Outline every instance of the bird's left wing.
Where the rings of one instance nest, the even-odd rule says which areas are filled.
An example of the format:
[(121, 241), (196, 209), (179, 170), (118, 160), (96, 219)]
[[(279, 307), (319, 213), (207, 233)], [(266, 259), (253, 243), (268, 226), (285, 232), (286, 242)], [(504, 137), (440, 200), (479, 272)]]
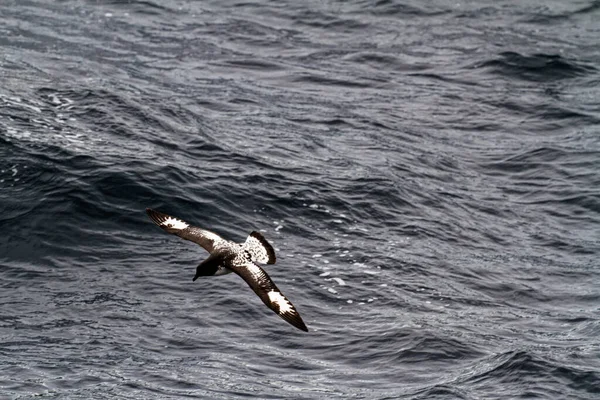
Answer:
[(268, 307), (276, 313), (283, 319), (297, 328), (307, 332), (308, 330), (299, 313), (290, 301), (284, 296), (264, 270), (259, 266), (247, 258), (239, 256), (229, 262), (227, 266), (234, 272), (244, 279), (246, 282)]

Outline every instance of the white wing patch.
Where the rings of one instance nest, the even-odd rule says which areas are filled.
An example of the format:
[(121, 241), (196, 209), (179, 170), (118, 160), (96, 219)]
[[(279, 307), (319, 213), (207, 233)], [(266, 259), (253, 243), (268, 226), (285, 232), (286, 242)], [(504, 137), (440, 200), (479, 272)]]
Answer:
[(279, 314), (293, 313), (295, 312), (293, 307), (291, 304), (279, 291), (272, 290), (268, 292), (269, 300), (273, 303), (278, 305), (279, 310)]
[(162, 223), (161, 221), (161, 226), (165, 226), (164, 227), (173, 229), (180, 230), (186, 229), (189, 225), (183, 221), (180, 220), (172, 217), (167, 217)]

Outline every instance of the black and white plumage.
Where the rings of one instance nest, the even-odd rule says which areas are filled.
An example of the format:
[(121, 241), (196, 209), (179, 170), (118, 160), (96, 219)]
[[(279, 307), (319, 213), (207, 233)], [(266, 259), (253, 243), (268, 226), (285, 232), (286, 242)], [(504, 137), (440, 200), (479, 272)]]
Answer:
[(276, 259), (274, 250), (260, 232), (252, 232), (244, 243), (240, 244), (226, 240), (214, 233), (191, 225), (182, 220), (151, 209), (147, 207), (146, 212), (153, 222), (168, 232), (198, 244), (210, 253), (209, 257), (197, 266), (194, 282), (199, 276), (216, 276), (234, 272), (244, 280), (268, 307), (293, 326), (304, 331), (309, 331), (293, 305), (281, 292), (273, 282), (269, 276), (258, 264), (274, 264)]

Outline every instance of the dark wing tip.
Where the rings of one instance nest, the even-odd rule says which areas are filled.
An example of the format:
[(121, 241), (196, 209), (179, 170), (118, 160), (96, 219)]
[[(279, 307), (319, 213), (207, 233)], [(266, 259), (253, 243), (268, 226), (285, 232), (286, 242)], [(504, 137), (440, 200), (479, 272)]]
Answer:
[(307, 327), (300, 316), (297, 311), (294, 310), (294, 312), (280, 313), (278, 313), (279, 316), (287, 322), (297, 328), (303, 331), (308, 332), (308, 328)]
[(308, 332), (308, 328), (306, 326), (299, 313), (295, 307), (282, 293), (278, 291), (283, 301), (287, 302), (290, 309), (283, 312), (282, 313), (281, 304), (279, 301), (271, 302), (270, 308), (271, 308), (283, 319), (290, 324), (297, 328), (306, 332)]
[(260, 232), (254, 231), (250, 233), (250, 235), (258, 240), (267, 252), (268, 258), (267, 264), (274, 264), (276, 261), (275, 251), (271, 245), (264, 237)]
[(292, 325), (305, 332), (308, 332), (308, 328), (307, 327), (301, 318), (297, 313), (294, 318), (293, 321), (288, 320), (288, 322), (292, 324)]
[(159, 225), (164, 221), (166, 216), (163, 214), (157, 211), (150, 208), (146, 208), (146, 212), (149, 217), (150, 217), (152, 221)]

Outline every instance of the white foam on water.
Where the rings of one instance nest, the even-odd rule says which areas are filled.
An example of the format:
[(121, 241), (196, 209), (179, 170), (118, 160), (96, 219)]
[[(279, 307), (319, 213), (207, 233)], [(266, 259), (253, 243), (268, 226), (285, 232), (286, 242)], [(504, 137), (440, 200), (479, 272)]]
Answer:
[(379, 273), (378, 271), (364, 270), (363, 272), (370, 275), (378, 275)]
[(333, 277), (332, 279), (338, 283), (338, 285), (343, 286), (347, 285), (346, 284), (344, 280), (338, 277)]

